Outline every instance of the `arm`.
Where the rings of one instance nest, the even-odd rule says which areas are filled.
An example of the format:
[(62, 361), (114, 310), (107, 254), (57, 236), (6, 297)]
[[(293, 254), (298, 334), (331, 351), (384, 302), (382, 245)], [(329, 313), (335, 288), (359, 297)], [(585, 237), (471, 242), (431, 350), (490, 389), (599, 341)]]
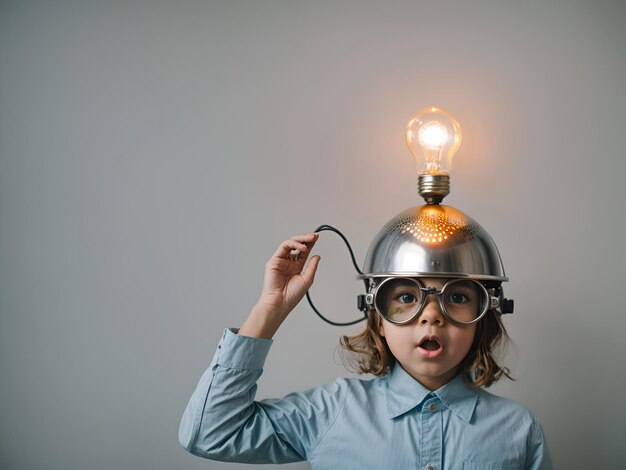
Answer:
[(553, 470), (553, 465), (548, 447), (545, 438), (542, 427), (536, 417), (533, 417), (533, 420), (527, 443), (527, 459), (525, 469), (530, 470)]
[[(313, 257), (305, 269), (304, 265), (318, 234), (294, 237), (282, 243), (266, 265), (262, 295), (237, 335), (234, 331), (226, 330), (211, 365), (202, 377), (185, 411), (179, 430), (179, 440), (187, 450), (199, 456), (220, 460), (263, 463), (291, 462), (306, 459), (306, 450), (317, 442), (319, 434), (325, 432), (340, 407), (339, 385), (333, 384), (300, 394), (293, 394), (282, 400), (255, 402), (256, 382), (261, 374), (264, 361), (271, 344), (271, 338), (293, 308), (301, 299), (312, 283), (319, 257)], [(302, 253), (295, 258), (289, 254), (294, 249)]]

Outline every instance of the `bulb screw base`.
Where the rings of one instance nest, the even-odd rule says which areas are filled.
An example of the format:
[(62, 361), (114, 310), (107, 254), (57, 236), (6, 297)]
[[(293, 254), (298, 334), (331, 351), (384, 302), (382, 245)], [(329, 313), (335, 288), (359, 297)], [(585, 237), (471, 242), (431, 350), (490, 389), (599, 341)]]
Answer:
[(427, 204), (439, 204), (450, 192), (450, 178), (449, 174), (418, 174), (418, 183), (417, 188), (420, 195), (425, 200)]

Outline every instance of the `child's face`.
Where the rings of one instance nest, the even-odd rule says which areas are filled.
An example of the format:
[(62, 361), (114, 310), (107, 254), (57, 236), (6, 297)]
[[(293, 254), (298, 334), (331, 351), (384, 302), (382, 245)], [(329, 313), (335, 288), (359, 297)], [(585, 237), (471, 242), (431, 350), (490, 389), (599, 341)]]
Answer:
[[(402, 366), (404, 370), (430, 390), (435, 390), (446, 384), (458, 374), (458, 366), (468, 353), (472, 345), (476, 329), (476, 324), (466, 325), (457, 325), (447, 320), (442, 312), (435, 296), (430, 295), (421, 314), (409, 324), (397, 325), (382, 319), (380, 326), (380, 334), (385, 337), (388, 345), (392, 353)], [(440, 290), (448, 279), (423, 278), (424, 285)]]

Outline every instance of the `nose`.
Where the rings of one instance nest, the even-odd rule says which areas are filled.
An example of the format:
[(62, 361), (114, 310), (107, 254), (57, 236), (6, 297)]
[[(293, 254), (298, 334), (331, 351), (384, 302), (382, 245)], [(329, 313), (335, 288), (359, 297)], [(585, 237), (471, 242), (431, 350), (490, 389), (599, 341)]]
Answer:
[(445, 325), (445, 318), (442, 312), (438, 301), (435, 295), (428, 295), (426, 302), (420, 315), (418, 321), (420, 325), (426, 325), (430, 324), (434, 325), (443, 326)]

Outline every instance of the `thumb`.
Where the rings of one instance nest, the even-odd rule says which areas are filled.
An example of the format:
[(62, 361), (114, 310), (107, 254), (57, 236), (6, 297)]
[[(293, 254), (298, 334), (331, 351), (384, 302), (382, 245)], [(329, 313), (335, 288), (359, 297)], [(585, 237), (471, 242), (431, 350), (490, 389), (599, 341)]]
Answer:
[(313, 283), (315, 275), (320, 259), (321, 259), (319, 255), (314, 255), (309, 261), (302, 275), (308, 289)]

